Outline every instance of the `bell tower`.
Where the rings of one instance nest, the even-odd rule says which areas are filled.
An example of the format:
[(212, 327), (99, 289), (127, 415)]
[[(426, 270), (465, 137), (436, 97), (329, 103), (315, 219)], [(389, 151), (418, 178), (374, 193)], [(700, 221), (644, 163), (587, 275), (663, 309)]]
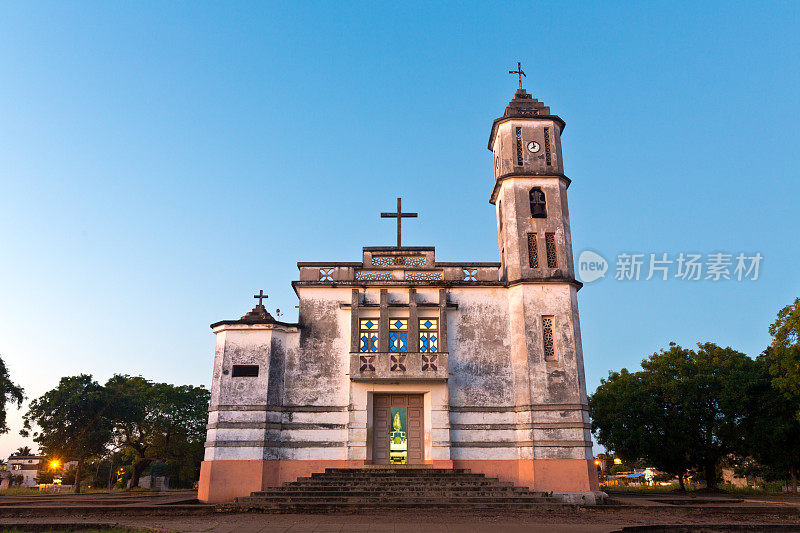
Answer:
[(577, 297), (581, 284), (575, 280), (567, 196), (570, 181), (564, 174), (560, 136), (566, 123), (521, 87), (523, 73), (519, 67), (520, 86), (502, 116), (493, 121), (488, 147), (493, 152), (494, 182), (490, 202), (495, 205), (501, 266), (500, 278), (508, 288), (508, 336), (514, 388), (515, 416), (519, 436), (518, 451), (520, 479), (530, 476), (529, 485), (542, 490), (585, 491), (589, 498), (598, 488), (597, 472), (593, 461)]
[(502, 116), (493, 122), (488, 145), (494, 156), (494, 186), (490, 201), (496, 208), (502, 280), (513, 283), (520, 280), (574, 279), (574, 273), (566, 190), (570, 182), (563, 172), (560, 136), (566, 124), (560, 117), (550, 114), (550, 109), (519, 87)]

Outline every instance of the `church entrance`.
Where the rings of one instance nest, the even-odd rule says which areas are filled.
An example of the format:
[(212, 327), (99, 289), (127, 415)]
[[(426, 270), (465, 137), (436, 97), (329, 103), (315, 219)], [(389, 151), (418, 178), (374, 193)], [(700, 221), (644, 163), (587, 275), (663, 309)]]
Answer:
[(374, 399), (373, 434), (373, 464), (420, 464), (424, 463), (423, 426), (423, 396), (406, 394), (375, 394)]

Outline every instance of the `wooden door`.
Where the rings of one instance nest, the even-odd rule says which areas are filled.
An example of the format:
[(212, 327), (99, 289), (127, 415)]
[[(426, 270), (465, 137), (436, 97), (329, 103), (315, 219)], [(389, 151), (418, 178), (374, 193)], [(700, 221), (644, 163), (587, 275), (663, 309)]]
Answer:
[(393, 394), (381, 394), (374, 396), (373, 409), (373, 437), (372, 460), (373, 464), (390, 464), (391, 451), (390, 446), (390, 433), (392, 429), (392, 408), (403, 407), (406, 415), (405, 426), (407, 434), (407, 443), (406, 464), (424, 464), (424, 458), (423, 395)]
[(389, 464), (389, 457), (390, 453), (389, 442), (390, 406), (390, 399), (388, 395), (375, 395), (374, 400), (373, 429), (373, 450), (372, 452), (373, 464)]
[(424, 437), (423, 414), (423, 395), (408, 395), (407, 419), (408, 435), (408, 464), (424, 464)]

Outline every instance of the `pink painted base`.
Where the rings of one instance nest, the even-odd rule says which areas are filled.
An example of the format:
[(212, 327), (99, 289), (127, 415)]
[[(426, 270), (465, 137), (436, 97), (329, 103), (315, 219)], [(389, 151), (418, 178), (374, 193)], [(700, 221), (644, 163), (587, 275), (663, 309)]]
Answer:
[[(258, 491), (332, 468), (360, 468), (365, 466), (365, 461), (330, 460), (282, 461), (242, 460), (203, 461), (201, 466), (198, 495), (199, 500), (210, 503), (228, 502), (237, 497), (249, 495), (253, 492)], [(599, 491), (596, 467), (592, 461), (575, 459), (538, 459), (536, 460), (481, 460), (431, 461), (425, 462), (439, 468), (464, 468), (535, 490), (544, 491)]]

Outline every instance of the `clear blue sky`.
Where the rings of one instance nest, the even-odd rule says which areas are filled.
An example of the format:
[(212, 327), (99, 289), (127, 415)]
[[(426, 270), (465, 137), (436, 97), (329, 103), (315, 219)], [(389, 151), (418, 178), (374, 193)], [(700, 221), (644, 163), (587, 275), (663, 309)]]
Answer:
[[(290, 282), (297, 277), (296, 261), (359, 260), (361, 245), (392, 245), (395, 225), (378, 217), (402, 194), (405, 208), (421, 213), (403, 227), (407, 245), (436, 245), (439, 261), (497, 261), (494, 211), (488, 202), (492, 184), (492, 160), (486, 144), (492, 119), (501, 114), (517, 83), (506, 72), (520, 60), (527, 73), (526, 88), (568, 122), (563, 139), (575, 252), (590, 247), (612, 260), (618, 252), (761, 252), (765, 259), (756, 282), (615, 281), (612, 275), (581, 290), (579, 298), (587, 379), (590, 393), (611, 368), (632, 367), (669, 342), (715, 341), (756, 356), (769, 342), (767, 328), (779, 309), (800, 294), (797, 225), (800, 57), (800, 4), (796, 2), (596, 2), (455, 3), (379, 8), (377, 3), (1, 2), (0, 11), (0, 353), (31, 398), (55, 386), (60, 376), (88, 372), (103, 382), (117, 371), (174, 383), (210, 384), (214, 340), (209, 323), (241, 316), (255, 304), (251, 294), (263, 288), (289, 321), (297, 316)], [(19, 413), (11, 409), (11, 433), (0, 437), (0, 456), (21, 445)]]

